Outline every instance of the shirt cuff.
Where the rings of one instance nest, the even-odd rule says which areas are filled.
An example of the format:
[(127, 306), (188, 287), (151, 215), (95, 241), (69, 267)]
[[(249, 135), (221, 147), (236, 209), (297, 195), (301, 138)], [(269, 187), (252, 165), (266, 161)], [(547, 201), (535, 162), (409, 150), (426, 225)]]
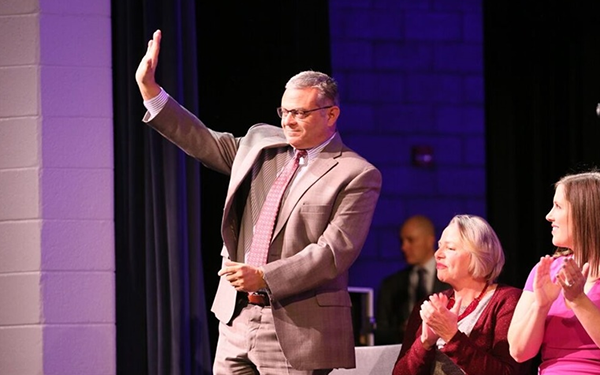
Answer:
[(148, 121), (152, 120), (155, 116), (159, 114), (160, 112), (165, 106), (168, 100), (169, 96), (161, 86), (161, 90), (159, 94), (153, 98), (144, 101), (143, 103), (147, 110), (150, 116), (149, 115)]

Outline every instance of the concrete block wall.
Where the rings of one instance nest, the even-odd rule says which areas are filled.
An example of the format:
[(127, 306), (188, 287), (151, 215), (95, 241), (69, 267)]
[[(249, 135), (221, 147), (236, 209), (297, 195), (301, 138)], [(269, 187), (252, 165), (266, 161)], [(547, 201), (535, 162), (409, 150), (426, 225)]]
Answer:
[(0, 374), (21, 375), (44, 374), (76, 375), (116, 374), (114, 253), (112, 95), (110, 0), (5, 0), (0, 3), (0, 186)]
[[(398, 237), (398, 228), (404, 219), (414, 214), (425, 214), (433, 219), (439, 235), (454, 214), (467, 213), (485, 216), (485, 169), (483, 71), (482, 3), (478, 0), (330, 0), (330, 20), (333, 76), (340, 82), (342, 109), (339, 127), (345, 142), (375, 164), (383, 173), (383, 190), (366, 246), (351, 270), (351, 285), (377, 289), (383, 277), (405, 266)], [(411, 151), (416, 147), (426, 147), (432, 150), (433, 162), (431, 167), (414, 166)]]

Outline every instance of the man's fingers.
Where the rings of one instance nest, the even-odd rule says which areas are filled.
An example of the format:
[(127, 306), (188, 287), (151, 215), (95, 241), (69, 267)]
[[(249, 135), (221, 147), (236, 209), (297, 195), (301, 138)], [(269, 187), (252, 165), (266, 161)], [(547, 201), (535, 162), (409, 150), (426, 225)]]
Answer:
[(161, 40), (162, 33), (160, 29), (157, 29), (153, 34), (153, 39), (158, 41), (160, 44), (160, 38)]
[(236, 272), (232, 267), (223, 267), (222, 269), (218, 271), (218, 276), (229, 275), (230, 275)]
[(153, 59), (157, 59), (158, 57), (159, 52), (160, 48), (161, 34), (160, 30), (156, 30), (153, 35), (153, 39), (151, 42), (151, 48), (153, 51)]
[(153, 38), (150, 40), (148, 42), (146, 54), (147, 59), (147, 63), (146, 67), (147, 67), (149, 71), (154, 70), (158, 62), (158, 57), (160, 49), (161, 32), (158, 30), (153, 33)]
[(146, 62), (146, 70), (148, 71), (152, 71), (153, 69), (153, 61), (151, 59), (147, 59)]

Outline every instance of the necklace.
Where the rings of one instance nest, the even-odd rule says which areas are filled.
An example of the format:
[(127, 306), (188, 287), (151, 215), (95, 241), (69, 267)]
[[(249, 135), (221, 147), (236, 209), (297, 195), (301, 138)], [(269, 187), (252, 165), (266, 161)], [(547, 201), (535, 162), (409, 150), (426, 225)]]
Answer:
[[(465, 317), (475, 310), (486, 291), (489, 285), (487, 282), (481, 292), (467, 307), (458, 317), (458, 321), (460, 321)], [(454, 306), (455, 302), (454, 294), (449, 300), (447, 306), (448, 309), (450, 309)]]

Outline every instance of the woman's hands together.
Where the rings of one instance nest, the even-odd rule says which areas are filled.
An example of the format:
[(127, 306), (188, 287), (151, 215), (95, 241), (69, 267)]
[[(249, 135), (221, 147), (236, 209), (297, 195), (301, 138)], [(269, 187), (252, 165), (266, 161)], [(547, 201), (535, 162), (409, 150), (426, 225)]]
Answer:
[(444, 293), (432, 294), (429, 299), (422, 304), (420, 314), (423, 321), (422, 326), (421, 342), (424, 346), (428, 350), (435, 345), (436, 341), (441, 338), (447, 342), (455, 335), (458, 330), (458, 314), (461, 304), (461, 298), (456, 300), (454, 306), (450, 309), (446, 308), (449, 299)]
[(559, 284), (552, 280), (550, 272), (552, 263), (555, 259), (547, 255), (540, 258), (534, 279), (533, 286), (533, 291), (535, 299), (535, 303), (542, 308), (548, 308), (555, 301), (559, 294), (561, 287)]
[(564, 297), (568, 301), (572, 302), (577, 298), (584, 295), (584, 289), (589, 271), (589, 263), (585, 263), (582, 269), (580, 269), (575, 261), (571, 258), (566, 258), (560, 270), (557, 275), (557, 282), (562, 288)]

